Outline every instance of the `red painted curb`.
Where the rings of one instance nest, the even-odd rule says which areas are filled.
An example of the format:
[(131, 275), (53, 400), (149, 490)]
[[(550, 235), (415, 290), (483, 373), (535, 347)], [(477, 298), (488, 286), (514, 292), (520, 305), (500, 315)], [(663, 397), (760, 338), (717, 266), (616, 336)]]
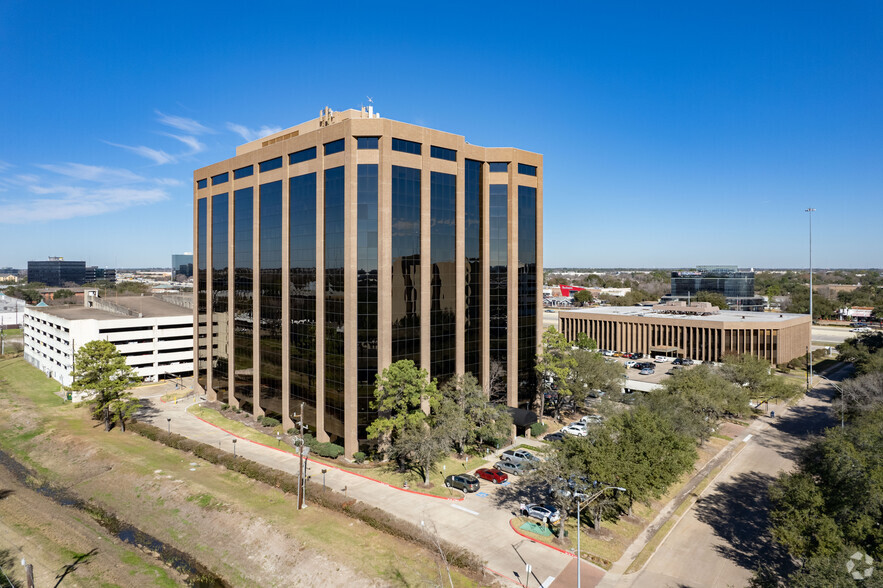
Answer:
[(512, 578), (503, 574), (492, 569), (487, 566), (482, 566), (487, 570), (494, 574), (511, 582), (516, 585), (523, 586), (523, 584)]
[[(463, 501), (465, 497), (455, 498), (446, 497), (428, 494), (405, 488), (401, 488), (356, 472), (348, 470), (309, 458), (304, 458), (309, 462), (363, 478), (388, 487), (392, 489), (422, 496), (427, 497), (451, 501)], [(230, 435), (260, 446), (296, 457), (297, 455), (268, 445), (239, 436), (217, 425), (203, 419), (195, 415), (190, 414), (195, 418)]]
[(512, 521), (516, 519), (510, 519), (510, 527), (514, 532), (520, 536), (530, 540), (534, 542), (545, 546), (551, 548), (564, 554), (568, 555), (572, 557), (576, 557), (576, 555), (570, 552), (545, 542), (529, 536), (520, 532), (516, 527), (512, 525)]

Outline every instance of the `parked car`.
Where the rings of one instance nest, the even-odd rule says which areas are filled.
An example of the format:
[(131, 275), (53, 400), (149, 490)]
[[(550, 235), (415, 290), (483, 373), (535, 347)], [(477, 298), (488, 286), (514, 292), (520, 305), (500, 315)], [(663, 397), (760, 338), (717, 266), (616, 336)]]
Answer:
[(562, 441), (566, 436), (563, 432), (558, 431), (556, 432), (550, 433), (544, 436), (543, 439), (548, 442), (557, 442)]
[(675, 358), (672, 363), (675, 365), (679, 366), (683, 364), (683, 359), (681, 358)]
[(580, 437), (584, 437), (588, 435), (588, 431), (586, 423), (575, 422), (561, 429), (561, 432), (567, 434)]
[(499, 461), (494, 464), (494, 469), (504, 472), (511, 475), (522, 475), (528, 471), (528, 468), (522, 463), (518, 464), (514, 464), (510, 462), (506, 461)]
[(634, 359), (641, 359), (644, 357), (643, 353), (637, 352), (631, 354), (631, 358)]
[(614, 356), (614, 352), (610, 350), (601, 350), (600, 352), (603, 356), (608, 357), (612, 357)]
[(683, 370), (684, 369), (682, 366), (678, 365), (679, 366), (674, 366), (669, 370), (665, 373), (668, 375), (672, 375), (679, 371)]
[(465, 492), (475, 492), (479, 490), (480, 486), (479, 480), (475, 477), (468, 474), (453, 474), (455, 475), (450, 475), (445, 478), (445, 486), (449, 488), (455, 488)]
[(479, 478), (489, 481), (495, 484), (502, 484), (508, 480), (508, 474), (494, 468), (480, 468), (476, 470), (475, 475)]
[(589, 414), (591, 415), (586, 415), (582, 417), (579, 421), (587, 425), (595, 424), (599, 424), (603, 422), (604, 418), (603, 416), (595, 414)]
[(694, 365), (695, 361), (689, 358), (684, 358), (682, 361), (682, 365), (685, 366), (689, 366)]
[(536, 456), (528, 451), (523, 449), (516, 449), (512, 450), (506, 450), (501, 455), (501, 460), (516, 464), (519, 464), (523, 462), (537, 463), (541, 460)]
[(558, 509), (551, 505), (543, 504), (525, 504), (522, 509), (522, 514), (542, 521), (545, 523), (554, 523), (560, 520), (560, 513)]
[(659, 355), (655, 356), (654, 361), (657, 363), (664, 363), (668, 361), (668, 358), (665, 356), (664, 356)]
[(632, 368), (636, 366), (637, 364), (637, 362), (633, 360), (631, 360), (626, 362), (625, 363), (625, 367), (628, 368)]
[(651, 375), (655, 374), (655, 370), (650, 368), (643, 368), (640, 372), (639, 371), (640, 375)]

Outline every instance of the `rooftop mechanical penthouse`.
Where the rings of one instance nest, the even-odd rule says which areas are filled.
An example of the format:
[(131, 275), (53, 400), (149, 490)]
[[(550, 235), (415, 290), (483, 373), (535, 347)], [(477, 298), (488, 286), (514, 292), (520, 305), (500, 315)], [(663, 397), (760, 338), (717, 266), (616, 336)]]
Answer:
[(470, 372), (485, 384), (493, 361), (505, 368), (508, 405), (529, 409), (536, 395), (534, 365), (542, 328), (542, 155), (511, 148), (486, 148), (470, 144), (461, 136), (381, 118), (369, 109), (335, 112), (325, 108), (319, 118), (238, 147), (236, 156), (194, 172), (195, 326), (198, 330), (195, 360), (198, 385), (213, 399), (231, 403), (255, 414), (278, 417), (287, 429), (304, 402), (305, 422), (318, 439), (341, 442), (351, 456), (366, 439), (365, 427), (377, 416), (370, 406), (376, 374), (395, 361), (409, 358), (441, 382), (455, 374)]

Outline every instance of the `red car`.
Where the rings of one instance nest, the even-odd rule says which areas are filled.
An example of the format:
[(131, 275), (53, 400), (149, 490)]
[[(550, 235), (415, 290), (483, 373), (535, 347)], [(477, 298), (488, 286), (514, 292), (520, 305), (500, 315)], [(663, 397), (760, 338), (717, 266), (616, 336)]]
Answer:
[(508, 480), (508, 475), (494, 468), (481, 468), (475, 471), (476, 476), (496, 484), (502, 484)]

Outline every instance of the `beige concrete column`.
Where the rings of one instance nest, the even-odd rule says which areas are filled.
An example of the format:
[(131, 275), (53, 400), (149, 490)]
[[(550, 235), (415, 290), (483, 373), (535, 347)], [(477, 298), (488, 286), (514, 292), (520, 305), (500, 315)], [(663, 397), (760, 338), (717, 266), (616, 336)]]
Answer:
[(197, 180), (202, 178), (194, 178), (193, 183), (193, 216), (192, 220), (193, 252), (193, 266), (195, 270), (194, 288), (192, 293), (193, 315), (193, 364), (194, 368), (193, 375), (193, 389), (198, 392), (202, 391), (198, 382), (199, 338), (198, 286), (198, 262), (199, 250), (198, 243), (199, 239), (198, 230), (198, 197)]
[(346, 458), (351, 458), (354, 453), (358, 451), (357, 404), (358, 332), (357, 334), (358, 272), (358, 217), (357, 194), (358, 178), (354, 145), (354, 141), (350, 138), (345, 154), (344, 183), (345, 187), (344, 252), (344, 350), (345, 357), (344, 372), (344, 445)]
[(235, 367), (234, 356), (235, 350), (234, 339), (235, 335), (234, 328), (234, 302), (235, 282), (234, 259), (235, 226), (234, 221), (234, 191), (232, 185), (228, 199), (227, 248), (227, 276), (228, 294), (227, 298), (228, 344), (228, 367), (227, 380), (228, 384), (227, 403), (233, 406), (238, 406), (234, 394)]
[[(421, 170), (420, 238), (420, 298), (419, 302), (420, 314), (420, 366), (431, 374), (431, 249), (431, 178), (429, 149), (422, 149)], [(424, 130), (423, 146), (428, 146), (430, 142), (428, 130)], [(423, 409), (428, 412), (428, 404)]]
[(388, 123), (385, 123), (384, 134), (379, 146), (378, 185), (378, 344), (378, 368), (381, 372), (391, 364), (391, 297), (387, 294), (392, 290), (391, 228), (391, 137)]

